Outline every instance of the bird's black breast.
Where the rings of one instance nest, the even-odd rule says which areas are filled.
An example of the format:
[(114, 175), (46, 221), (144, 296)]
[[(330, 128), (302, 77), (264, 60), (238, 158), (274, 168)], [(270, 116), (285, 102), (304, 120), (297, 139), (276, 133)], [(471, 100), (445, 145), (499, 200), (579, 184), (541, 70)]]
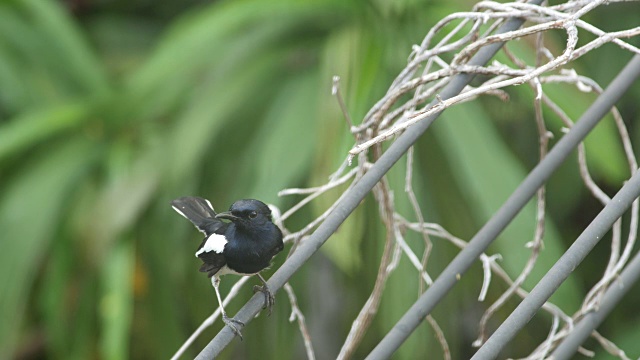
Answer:
[(241, 274), (255, 274), (270, 266), (272, 258), (283, 249), (282, 235), (279, 229), (273, 223), (269, 223), (264, 226), (257, 229), (245, 230), (231, 224), (225, 231), (225, 235), (229, 241), (225, 247), (224, 256), (228, 267), (233, 270)]

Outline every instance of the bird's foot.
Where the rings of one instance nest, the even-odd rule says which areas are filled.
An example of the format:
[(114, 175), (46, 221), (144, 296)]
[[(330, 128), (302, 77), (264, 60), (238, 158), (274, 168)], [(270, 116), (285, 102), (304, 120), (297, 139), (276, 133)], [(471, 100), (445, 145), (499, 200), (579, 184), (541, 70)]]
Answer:
[(268, 314), (270, 317), (272, 310), (272, 308), (275, 302), (275, 297), (271, 292), (265, 282), (265, 284), (262, 286), (255, 285), (253, 288), (255, 294), (257, 292), (261, 292), (263, 293), (265, 297), (265, 301), (263, 307), (263, 309), (268, 309)]
[(242, 341), (243, 339), (242, 334), (237, 326), (244, 327), (245, 324), (242, 322), (233, 318), (228, 317), (225, 313), (222, 318), (224, 323), (232, 330), (234, 334), (240, 338)]

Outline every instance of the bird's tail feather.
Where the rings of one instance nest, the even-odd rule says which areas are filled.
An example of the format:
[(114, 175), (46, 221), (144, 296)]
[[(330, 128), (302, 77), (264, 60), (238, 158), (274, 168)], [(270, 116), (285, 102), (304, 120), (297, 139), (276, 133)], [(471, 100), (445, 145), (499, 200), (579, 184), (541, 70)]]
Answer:
[(210, 278), (216, 274), (220, 269), (222, 267), (213, 265), (214, 264), (203, 263), (199, 270), (201, 272), (206, 272), (208, 277)]
[(215, 218), (216, 213), (208, 200), (198, 197), (182, 197), (172, 201), (171, 204), (173, 209), (181, 215), (190, 221), (200, 230), (206, 233), (212, 232), (214, 225), (222, 225), (223, 223), (219, 220)]

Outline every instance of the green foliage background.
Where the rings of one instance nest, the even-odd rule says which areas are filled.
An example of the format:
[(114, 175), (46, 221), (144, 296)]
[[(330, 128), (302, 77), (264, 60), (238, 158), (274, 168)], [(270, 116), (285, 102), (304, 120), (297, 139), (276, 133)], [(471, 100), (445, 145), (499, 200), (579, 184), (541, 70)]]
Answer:
[[(202, 195), (222, 210), (238, 198), (256, 197), (286, 209), (295, 199), (276, 197), (281, 188), (320, 185), (338, 166), (353, 142), (330, 90), (332, 75), (339, 75), (351, 116), (358, 121), (382, 94), (405, 63), (412, 44), (418, 43), (434, 23), (451, 12), (470, 10), (473, 1), (357, 0), (201, 1), (7, 0), (0, 3), (0, 358), (41, 359), (82, 359), (169, 358), (217, 304), (208, 280), (196, 271), (199, 265), (193, 255), (201, 236), (169, 209), (170, 199), (185, 195)], [(537, 143), (531, 105), (533, 92), (524, 86), (508, 90), (512, 101), (505, 103), (489, 98), (449, 110), (417, 144), (415, 184), (427, 221), (438, 222), (458, 237), (469, 238), (488, 219), (537, 161)], [(373, 199), (368, 198), (319, 253), (292, 279), (319, 359), (335, 358), (353, 320), (372, 289), (385, 238)], [(545, 250), (528, 287), (536, 282), (600, 208), (580, 184), (574, 158), (549, 182), (549, 220)], [(273, 316), (261, 316), (245, 329), (245, 342), (236, 341), (223, 353), (226, 358), (298, 359), (305, 355), (296, 323), (288, 323), (289, 305), (284, 294), (278, 294)], [(433, 314), (445, 331), (454, 359), (469, 357), (478, 321), (486, 304), (476, 302), (482, 271), (477, 263)], [(388, 285), (378, 314), (355, 358), (363, 357), (418, 297), (418, 277), (404, 258)], [(594, 177), (612, 193), (628, 175), (612, 121), (607, 121), (589, 137), (587, 148)], [(600, 330), (634, 357), (640, 356), (639, 291), (632, 291)], [(528, 254), (524, 245), (533, 235), (534, 206), (527, 207), (490, 250), (503, 254), (503, 264), (513, 275), (520, 271)], [(552, 299), (571, 313), (603, 270), (609, 253), (604, 241)], [(631, 55), (610, 44), (576, 62), (576, 69), (606, 85)], [(638, 4), (624, 4), (600, 9), (586, 19), (605, 30), (637, 26)], [(430, 329), (424, 324), (396, 354), (398, 359), (439, 358), (442, 353)], [(541, 314), (516, 339), (509, 353), (521, 356), (546, 337), (549, 318)], [(572, 117), (578, 117), (595, 97), (569, 88), (549, 88)], [(620, 104), (636, 146), (640, 137), (637, 121), (640, 86), (635, 86)], [(339, 194), (333, 193), (297, 214), (287, 225), (295, 230), (319, 214)], [(458, 251), (438, 239), (428, 269), (436, 275)], [(397, 189), (399, 209), (410, 215), (410, 206), (402, 194), (404, 164), (398, 164), (388, 176)], [(221, 327), (219, 322), (198, 340), (186, 357), (193, 357)], [(251, 294), (248, 288), (227, 309), (232, 315)], [(506, 287), (495, 281), (490, 292), (490, 302)], [(560, 122), (549, 113), (550, 129), (559, 135)], [(421, 252), (421, 238), (408, 236), (413, 247)], [(517, 302), (513, 301), (495, 319), (504, 318)], [(595, 343), (589, 343), (601, 359), (607, 356)], [(223, 293), (227, 293), (234, 277), (223, 280)], [(512, 50), (527, 51), (521, 43)], [(280, 255), (274, 267), (285, 261)]]

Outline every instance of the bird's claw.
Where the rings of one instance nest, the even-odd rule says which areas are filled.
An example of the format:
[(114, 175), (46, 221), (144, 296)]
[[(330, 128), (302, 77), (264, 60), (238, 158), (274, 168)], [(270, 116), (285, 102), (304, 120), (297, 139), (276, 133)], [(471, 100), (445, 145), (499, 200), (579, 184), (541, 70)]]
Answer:
[(263, 307), (263, 309), (268, 309), (268, 314), (270, 317), (272, 310), (272, 308), (275, 302), (275, 297), (271, 292), (265, 282), (263, 286), (256, 285), (253, 287), (254, 293), (258, 292), (262, 292), (263, 293), (265, 297), (265, 301)]
[(242, 341), (243, 339), (242, 335), (240, 331), (236, 326), (237, 325), (241, 326), (239, 327), (244, 327), (245, 323), (240, 321), (233, 318), (228, 317), (226, 314), (223, 314), (223, 322), (232, 330), (234, 334), (240, 338)]

